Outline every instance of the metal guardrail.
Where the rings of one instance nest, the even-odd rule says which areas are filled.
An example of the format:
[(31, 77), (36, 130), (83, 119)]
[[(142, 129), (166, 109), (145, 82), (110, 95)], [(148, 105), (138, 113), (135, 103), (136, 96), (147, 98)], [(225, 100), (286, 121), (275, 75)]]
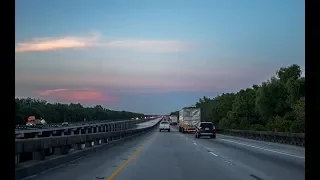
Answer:
[(95, 121), (96, 124), (84, 124), (82, 123), (74, 124), (67, 126), (58, 126), (58, 127), (54, 125), (40, 126), (34, 128), (32, 127), (24, 127), (19, 129), (15, 129), (15, 135), (16, 139), (22, 139), (39, 138), (55, 136), (60, 136), (78, 134), (83, 134), (92, 133), (103, 131), (103, 129), (107, 129), (107, 131), (114, 130), (114, 129), (121, 130), (133, 128), (138, 124), (153, 120), (154, 119), (142, 119), (138, 120), (134, 120), (116, 121), (98, 121), (100, 122)]
[(305, 146), (305, 133), (296, 133), (278, 132), (258, 131), (244, 130), (224, 129), (216, 129), (217, 133), (220, 134), (235, 136), (240, 137), (257, 140), (264, 141), (274, 142), (299, 146)]
[[(104, 144), (106, 145), (111, 143), (115, 143), (122, 139), (123, 139), (147, 132), (151, 130), (157, 126), (160, 122), (160, 119), (158, 122), (148, 127), (128, 129), (124, 130), (107, 132), (91, 133), (93, 134), (74, 135), (62, 136), (32, 139), (20, 139), (15, 141), (16, 163), (16, 167), (15, 171), (16, 179), (20, 179), (38, 173), (42, 171), (59, 165), (75, 159), (90, 153), (94, 152), (98, 149), (102, 149)], [(19, 161), (20, 154), (32, 153), (32, 160), (36, 160), (30, 164), (22, 162)], [(61, 156), (51, 159), (46, 157), (56, 154), (57, 156), (56, 150), (60, 155), (67, 154), (69, 155)], [(72, 149), (76, 152), (68, 154), (69, 150)], [(48, 153), (49, 148), (54, 151)], [(85, 149), (83, 149), (82, 144), (85, 144)]]
[[(146, 120), (144, 119), (140, 119), (136, 120), (129, 119), (131, 120), (103, 120), (95, 121), (77, 122), (73, 122), (69, 123), (66, 127), (79, 126), (83, 125), (98, 124), (107, 123), (112, 122), (112, 123), (116, 122), (133, 121)], [(52, 128), (63, 127), (62, 124), (63, 123), (49, 123), (51, 124), (43, 125), (28, 126), (26, 125), (16, 125), (15, 128), (17, 130), (24, 130), (41, 129), (47, 129)], [(148, 120), (153, 120), (151, 119), (145, 119)]]

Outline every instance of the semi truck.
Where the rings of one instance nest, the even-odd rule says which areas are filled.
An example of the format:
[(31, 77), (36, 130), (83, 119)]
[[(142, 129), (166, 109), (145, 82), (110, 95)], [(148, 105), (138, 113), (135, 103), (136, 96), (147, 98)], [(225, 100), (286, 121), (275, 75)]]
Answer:
[(179, 127), (179, 132), (185, 133), (186, 132), (192, 132), (194, 133), (196, 131), (197, 125), (200, 121), (201, 123), (201, 109), (194, 106), (190, 107), (186, 107), (182, 108), (179, 112), (179, 123), (178, 121)]
[(35, 116), (29, 116), (27, 120), (27, 121), (26, 125), (29, 126), (44, 125), (46, 125), (47, 124), (45, 120), (43, 119), (36, 119)]
[(178, 121), (178, 120), (177, 116), (170, 116), (171, 124), (173, 125), (177, 125)]

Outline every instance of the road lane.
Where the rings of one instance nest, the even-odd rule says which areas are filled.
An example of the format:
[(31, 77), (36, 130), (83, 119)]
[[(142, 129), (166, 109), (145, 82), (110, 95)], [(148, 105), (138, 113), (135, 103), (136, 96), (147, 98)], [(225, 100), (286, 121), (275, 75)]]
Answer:
[(152, 133), (152, 131), (138, 136), (130, 137), (122, 142), (120, 142), (114, 145), (108, 146), (103, 150), (97, 152), (83, 157), (55, 168), (53, 168), (44, 172), (31, 177), (25, 178), (23, 179), (42, 180), (68, 180), (72, 179), (77, 180), (95, 180), (100, 178), (104, 179), (112, 174), (118, 168), (143, 145)]
[(165, 179), (172, 180), (179, 180), (210, 179), (233, 180), (248, 180), (252, 179), (249, 172), (244, 169), (235, 167), (214, 156), (209, 152), (202, 148), (192, 143), (176, 130), (173, 128), (171, 132), (156, 132), (149, 143), (145, 147), (134, 159), (113, 178), (113, 180), (130, 180), (134, 179), (139, 180), (148, 180), (152, 179), (157, 180), (161, 180)]
[(219, 134), (217, 135), (218, 139), (220, 139), (226, 141), (239, 143), (244, 144), (248, 144), (252, 146), (255, 146), (260, 147), (266, 149), (271, 149), (275, 151), (284, 152), (288, 154), (293, 154), (302, 157), (306, 156), (305, 155), (305, 148), (303, 147), (296, 146), (285, 144), (275, 143), (271, 142), (263, 141), (256, 140), (243, 138), (239, 137), (229, 136)]
[(218, 157), (237, 165), (252, 169), (252, 171), (262, 172), (265, 174), (267, 174), (274, 179), (285, 180), (300, 180), (304, 179), (305, 174), (304, 155), (304, 149), (299, 147), (292, 146), (291, 145), (292, 149), (287, 145), (249, 140), (243, 138), (239, 138), (217, 135), (217, 139), (210, 139), (205, 137), (198, 139), (195, 138), (193, 134), (183, 134), (184, 137), (197, 145), (214, 153)]
[[(304, 168), (300, 166), (298, 161), (281, 163), (277, 155), (285, 156), (281, 154), (267, 154), (261, 155), (258, 149), (255, 153), (242, 149), (251, 147), (236, 144), (237, 147), (232, 146), (233, 143), (221, 140), (219, 135), (216, 139), (197, 139), (191, 134), (181, 134), (176, 128), (172, 127), (170, 132), (159, 132), (157, 129), (114, 146), (66, 164), (33, 177), (31, 179), (42, 180), (66, 180), (70, 179), (87, 180), (95, 179), (122, 180), (148, 180), (153, 179), (182, 180), (201, 179), (236, 180), (300, 180), (304, 179)], [(221, 143), (217, 143), (220, 139)]]

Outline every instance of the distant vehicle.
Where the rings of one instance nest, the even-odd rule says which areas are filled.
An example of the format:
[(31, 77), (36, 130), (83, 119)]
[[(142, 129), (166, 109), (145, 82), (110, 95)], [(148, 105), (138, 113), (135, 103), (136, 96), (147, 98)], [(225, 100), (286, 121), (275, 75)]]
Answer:
[(165, 121), (161, 121), (163, 122), (160, 122), (159, 131), (160, 132), (163, 130), (168, 130), (166, 131), (170, 132), (170, 126), (169, 122)]
[(27, 121), (26, 125), (29, 126), (44, 125), (46, 125), (47, 124), (45, 120), (43, 119), (36, 119), (35, 116), (29, 116), (27, 120)]
[(65, 126), (69, 126), (68, 122), (64, 122), (60, 125), (64, 127)]
[(197, 125), (200, 121), (201, 123), (201, 109), (196, 107), (184, 107), (183, 109), (179, 111), (179, 124), (178, 122), (179, 128), (179, 132), (185, 133), (186, 132), (195, 132), (197, 127)]
[(177, 116), (170, 116), (170, 118), (172, 125), (177, 125), (178, 120)]
[(213, 122), (200, 122), (198, 125), (196, 132), (195, 131), (195, 136), (196, 138), (200, 138), (202, 136), (208, 136), (214, 139), (216, 138), (216, 131), (215, 126), (211, 123)]

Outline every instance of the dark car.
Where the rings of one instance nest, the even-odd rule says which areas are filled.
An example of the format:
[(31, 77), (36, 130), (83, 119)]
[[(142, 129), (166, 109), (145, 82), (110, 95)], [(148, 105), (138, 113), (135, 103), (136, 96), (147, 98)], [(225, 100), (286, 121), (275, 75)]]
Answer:
[(216, 138), (216, 130), (214, 125), (210, 122), (200, 122), (196, 130), (195, 135), (196, 138), (200, 138), (202, 136), (208, 136), (214, 139)]

